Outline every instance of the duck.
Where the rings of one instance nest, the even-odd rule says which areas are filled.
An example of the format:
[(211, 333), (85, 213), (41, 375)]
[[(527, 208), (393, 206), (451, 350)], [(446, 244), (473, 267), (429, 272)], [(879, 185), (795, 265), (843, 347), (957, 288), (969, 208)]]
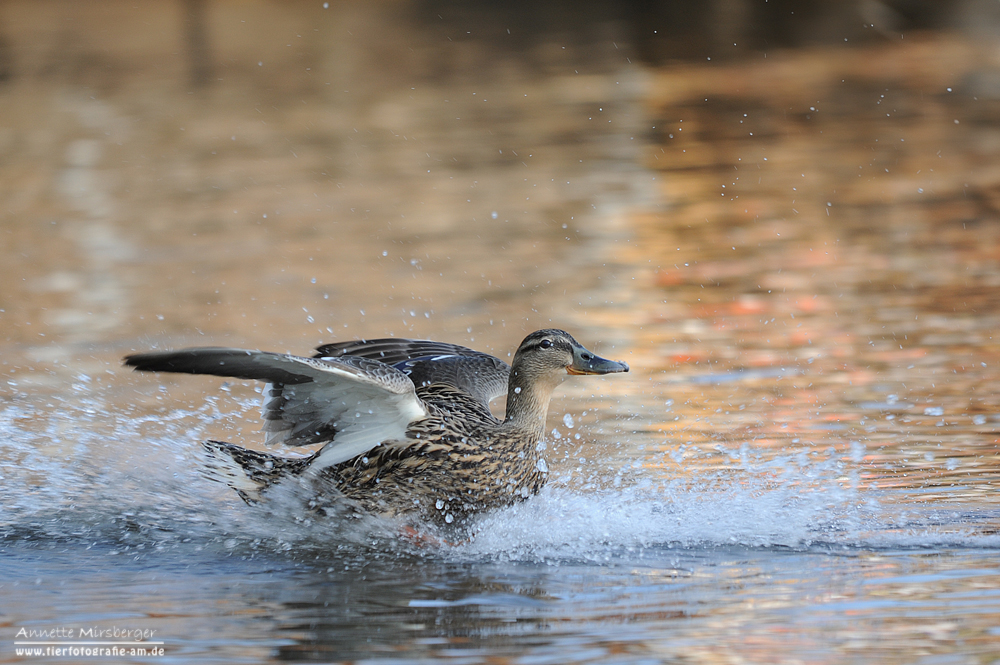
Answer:
[[(221, 441), (205, 441), (207, 476), (230, 486), (248, 505), (266, 501), (273, 488), (291, 479), (306, 483), (317, 495), (370, 515), (419, 519), (441, 525), (466, 523), (473, 515), (522, 501), (538, 493), (548, 478), (548, 467), (542, 454), (548, 406), (554, 390), (568, 376), (629, 372), (627, 363), (598, 357), (561, 329), (540, 329), (526, 336), (517, 348), (510, 365), (492, 355), (448, 342), (396, 338), (362, 339), (319, 346), (311, 357), (235, 348), (205, 347), (138, 353), (124, 357), (124, 365), (137, 371), (200, 374), (263, 381), (262, 417), (265, 446), (320, 446), (308, 455), (295, 457), (264, 452)], [(505, 393), (507, 397), (505, 418), (494, 417), (488, 404)]]

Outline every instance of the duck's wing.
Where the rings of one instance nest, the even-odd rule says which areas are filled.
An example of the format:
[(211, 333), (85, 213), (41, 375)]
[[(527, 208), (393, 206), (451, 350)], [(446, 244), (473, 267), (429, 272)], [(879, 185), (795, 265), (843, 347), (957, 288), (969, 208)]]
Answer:
[(400, 370), (379, 361), (356, 356), (344, 356), (336, 358), (307, 358), (290, 355), (228, 348), (194, 348), (176, 351), (143, 353), (127, 356), (124, 364), (139, 370), (203, 374), (265, 381), (262, 412), (264, 420), (265, 443), (295, 446), (328, 442), (319, 455), (323, 466), (339, 463), (364, 453), (385, 441), (403, 439), (410, 423), (427, 415), (425, 404), (416, 396), (413, 382)]
[(487, 406), (491, 400), (507, 393), (510, 368), (507, 364), (494, 357), (484, 354), (474, 356), (444, 355), (419, 357), (397, 363), (393, 366), (407, 375), (417, 388), (435, 384), (444, 384), (463, 391)]
[(334, 358), (348, 355), (378, 360), (391, 365), (409, 376), (416, 387), (442, 383), (466, 392), (485, 404), (506, 393), (510, 368), (508, 364), (491, 355), (458, 345), (427, 340), (417, 340), (394, 338), (383, 338), (330, 344), (317, 347), (317, 357)]
[(317, 347), (315, 357), (322, 358), (339, 357), (345, 355), (357, 356), (377, 360), (392, 365), (406, 360), (431, 356), (451, 355), (492, 357), (487, 354), (459, 345), (429, 340), (419, 340), (394, 338), (365, 339), (327, 344)]

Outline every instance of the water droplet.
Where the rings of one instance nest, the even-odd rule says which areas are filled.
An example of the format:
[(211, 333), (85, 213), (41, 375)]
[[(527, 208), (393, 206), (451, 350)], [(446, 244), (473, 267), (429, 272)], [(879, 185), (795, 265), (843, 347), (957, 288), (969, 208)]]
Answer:
[(539, 458), (536, 462), (536, 469), (542, 473), (548, 473), (548, 468), (546, 463), (544, 459)]
[(563, 422), (566, 427), (570, 429), (574, 427), (574, 420), (570, 413), (566, 413), (563, 417)]
[(453, 515), (449, 513), (445, 517), (445, 522), (451, 524), (454, 520), (454, 519)]
[(926, 407), (923, 411), (924, 415), (937, 416), (943, 416), (944, 412), (943, 407)]
[(492, 211), (491, 214), (491, 218), (493, 219), (497, 219), (498, 217), (498, 215), (497, 211)]
[(438, 499), (435, 504), (436, 509), (441, 510), (444, 506), (444, 501), (440, 499)]
[(850, 449), (850, 457), (853, 462), (858, 463), (863, 460), (866, 452), (866, 445), (858, 441), (852, 441)]
[(552, 432), (551, 432), (553, 439), (558, 440), (562, 437), (561, 433), (557, 428), (553, 428)]
[(516, 394), (520, 394), (521, 390), (521, 388), (519, 387), (515, 387), (514, 392)]

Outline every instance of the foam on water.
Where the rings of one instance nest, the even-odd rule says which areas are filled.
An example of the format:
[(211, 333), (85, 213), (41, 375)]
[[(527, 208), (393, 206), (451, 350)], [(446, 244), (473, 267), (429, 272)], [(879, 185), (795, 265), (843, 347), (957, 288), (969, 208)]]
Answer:
[[(239, 552), (394, 551), (413, 549), (398, 538), (399, 523), (337, 515), (322, 517), (302, 510), (303, 495), (293, 484), (280, 488), (266, 505), (246, 507), (229, 489), (200, 476), (202, 426), (219, 416), (213, 409), (178, 410), (163, 418), (110, 418), (100, 404), (90, 403), (51, 409), (12, 405), (0, 410), (0, 477), (6, 489), (0, 509), (0, 542), (101, 544), (125, 552), (164, 548), (207, 547)], [(834, 454), (818, 459), (790, 458), (757, 462), (734, 450), (732, 472), (668, 479), (634, 464), (616, 477), (587, 479), (600, 489), (580, 489), (557, 477), (533, 499), (483, 516), (474, 523), (472, 537), (458, 536), (454, 547), (419, 547), (418, 552), (462, 559), (540, 560), (574, 558), (600, 561), (619, 552), (646, 548), (726, 546), (769, 547), (886, 547), (999, 546), (1000, 538), (974, 529), (938, 529), (932, 516), (889, 510), (874, 492), (860, 490)]]

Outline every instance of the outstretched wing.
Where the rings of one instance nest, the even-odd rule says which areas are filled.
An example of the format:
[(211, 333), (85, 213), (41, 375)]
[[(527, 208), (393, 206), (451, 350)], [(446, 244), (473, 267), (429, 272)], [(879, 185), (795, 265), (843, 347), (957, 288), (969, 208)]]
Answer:
[(394, 338), (382, 338), (329, 344), (317, 347), (317, 358), (337, 358), (347, 355), (378, 360), (391, 365), (409, 376), (413, 383), (418, 386), (442, 383), (466, 392), (485, 404), (506, 393), (510, 368), (508, 364), (491, 355), (458, 345), (427, 340), (417, 340)]
[(268, 381), (264, 393), (263, 410), (265, 443), (296, 446), (327, 442), (318, 459), (323, 467), (351, 459), (386, 441), (404, 439), (409, 423), (427, 415), (427, 410), (415, 393), (413, 383), (402, 371), (378, 361), (356, 356), (333, 358), (307, 358), (290, 355), (228, 348), (195, 348), (177, 351), (136, 354), (125, 357), (125, 364), (138, 370), (191, 373)]

